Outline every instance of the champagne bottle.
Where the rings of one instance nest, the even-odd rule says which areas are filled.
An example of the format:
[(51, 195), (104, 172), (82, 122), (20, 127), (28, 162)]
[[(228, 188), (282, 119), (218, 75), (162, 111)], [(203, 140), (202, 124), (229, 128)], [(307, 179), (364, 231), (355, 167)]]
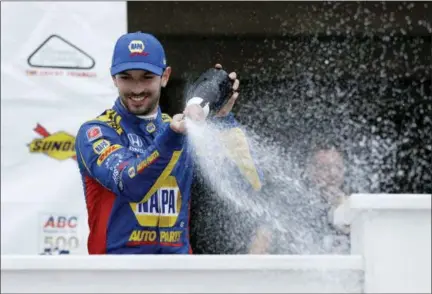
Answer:
[(228, 73), (222, 69), (212, 68), (204, 72), (191, 86), (187, 92), (187, 105), (192, 104), (199, 104), (204, 110), (206, 117), (210, 114), (210, 117), (214, 115), (225, 105), (232, 93), (232, 89), (233, 81), (229, 77)]

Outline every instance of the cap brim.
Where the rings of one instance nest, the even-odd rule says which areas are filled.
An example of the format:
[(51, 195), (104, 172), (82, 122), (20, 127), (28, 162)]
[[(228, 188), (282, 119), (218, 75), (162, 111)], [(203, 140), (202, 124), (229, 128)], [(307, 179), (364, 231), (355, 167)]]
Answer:
[(111, 67), (111, 75), (113, 76), (121, 72), (129, 70), (143, 70), (151, 72), (159, 76), (161, 76), (163, 72), (163, 68), (156, 66), (152, 64), (141, 62), (125, 62), (127, 63), (122, 63), (117, 65), (113, 67)]

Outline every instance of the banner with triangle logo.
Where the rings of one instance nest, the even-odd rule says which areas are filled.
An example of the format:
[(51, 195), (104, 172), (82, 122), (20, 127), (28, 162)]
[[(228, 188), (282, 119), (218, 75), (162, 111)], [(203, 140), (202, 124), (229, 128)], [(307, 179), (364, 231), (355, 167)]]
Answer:
[(51, 35), (30, 55), (27, 61), (31, 67), (51, 68), (68, 69), (92, 69), (95, 65), (95, 60), (88, 54), (70, 42), (58, 35)]

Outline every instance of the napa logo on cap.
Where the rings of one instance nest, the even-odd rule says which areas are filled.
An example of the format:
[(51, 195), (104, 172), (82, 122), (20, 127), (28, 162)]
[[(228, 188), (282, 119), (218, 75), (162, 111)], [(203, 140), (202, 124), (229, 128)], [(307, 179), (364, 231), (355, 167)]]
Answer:
[(129, 43), (128, 48), (131, 54), (131, 56), (140, 55), (147, 56), (149, 52), (145, 52), (145, 47), (144, 43), (140, 40), (133, 40)]

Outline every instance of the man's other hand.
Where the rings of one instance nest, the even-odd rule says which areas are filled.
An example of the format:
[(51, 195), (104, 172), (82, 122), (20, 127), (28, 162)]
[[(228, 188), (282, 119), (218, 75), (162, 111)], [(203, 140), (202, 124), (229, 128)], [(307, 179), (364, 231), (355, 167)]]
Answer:
[[(239, 87), (240, 83), (235, 72), (231, 72), (229, 75), (230, 79), (233, 81), (233, 85), (232, 90), (233, 94), (232, 95), (227, 102), (219, 111), (215, 116), (216, 117), (223, 117), (228, 115), (232, 109), (237, 98), (238, 98), (239, 94)], [(217, 64), (216, 63), (215, 68), (219, 69), (223, 69), (221, 64)]]

